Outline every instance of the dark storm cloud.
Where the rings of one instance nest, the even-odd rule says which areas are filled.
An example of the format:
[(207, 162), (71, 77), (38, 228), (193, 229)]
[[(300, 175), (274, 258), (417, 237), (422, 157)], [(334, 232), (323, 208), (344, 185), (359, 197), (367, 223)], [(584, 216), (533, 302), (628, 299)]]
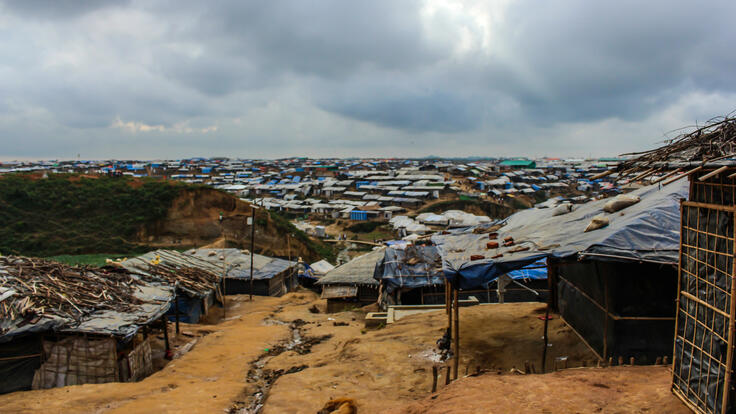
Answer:
[[(164, 135), (182, 125), (221, 126), (222, 146), (251, 136), (261, 146), (287, 152), (281, 144), (312, 146), (317, 143), (336, 149), (361, 147), (340, 143), (347, 131), (368, 142), (388, 133), (395, 154), (416, 147), (413, 140), (439, 145), (452, 135), (457, 150), (491, 142), (525, 151), (528, 144), (579, 148), (579, 141), (545, 144), (545, 137), (564, 141), (563, 131), (600, 131), (593, 126), (613, 119), (661, 132), (659, 120), (692, 122), (696, 116), (729, 112), (735, 105), (720, 107), (736, 94), (736, 54), (729, 52), (736, 41), (736, 31), (730, 21), (736, 13), (736, 3), (723, 1), (677, 4), (667, 1), (510, 1), (503, 4), (430, 0), (209, 2), (189, 0), (113, 1), (0, 1), (0, 137), (18, 136), (35, 127), (33, 145), (57, 125), (67, 130), (65, 137), (73, 142), (75, 134), (97, 136), (101, 143), (122, 136), (120, 125), (129, 125), (131, 130), (156, 131), (167, 144), (175, 138)], [(196, 138), (186, 144), (196, 148)]]
[(6, 10), (24, 17), (33, 18), (51, 19), (62, 18), (71, 18), (86, 14), (92, 11), (114, 6), (117, 7), (124, 6), (130, 1), (126, 0), (2, 0), (0, 4)]
[[(529, 112), (538, 114), (548, 121), (585, 121), (615, 116), (627, 119), (639, 119), (662, 107), (664, 99), (671, 99), (692, 89), (727, 91), (736, 91), (736, 55), (723, 52), (725, 46), (736, 41), (736, 31), (730, 28), (729, 18), (736, 12), (736, 3), (726, 2), (674, 4), (668, 1), (643, 3), (636, 1), (607, 2), (569, 1), (561, 8), (559, 3), (527, 1), (514, 2), (508, 12), (501, 36), (507, 48), (514, 51), (514, 63), (529, 71), (528, 75), (508, 76), (510, 81), (499, 87), (520, 101)], [(709, 24), (695, 24), (693, 17), (701, 14), (708, 9)]]

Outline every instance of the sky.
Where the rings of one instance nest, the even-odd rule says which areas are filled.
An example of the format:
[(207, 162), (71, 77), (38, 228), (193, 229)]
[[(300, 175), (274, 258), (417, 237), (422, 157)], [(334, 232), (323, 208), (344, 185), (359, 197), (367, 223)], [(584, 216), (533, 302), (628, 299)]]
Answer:
[(231, 1), (167, 0), (0, 0), (0, 159), (171, 159), (199, 156), (218, 156), (250, 158), (317, 157), (612, 156), (659, 146), (670, 131), (736, 110), (736, 25), (732, 24), (736, 1), (680, 1), (500, 0), (496, 1), (406, 0)]

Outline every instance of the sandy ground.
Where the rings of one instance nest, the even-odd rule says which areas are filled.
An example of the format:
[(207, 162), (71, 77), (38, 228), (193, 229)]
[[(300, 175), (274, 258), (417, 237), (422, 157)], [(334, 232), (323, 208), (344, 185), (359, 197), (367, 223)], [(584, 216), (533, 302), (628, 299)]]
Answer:
[(477, 377), (464, 378), (450, 385), (438, 393), (417, 402), (389, 411), (394, 414), (475, 413), (514, 413), (518, 414), (535, 413), (654, 413), (687, 414), (691, 411), (669, 391), (671, 372), (666, 366), (623, 367), (570, 369), (544, 375), (499, 375), (487, 374)]
[[(631, 407), (642, 410), (669, 394), (666, 373), (657, 366), (653, 372), (661, 374), (650, 383), (645, 372), (627, 387), (618, 370), (579, 369), (545, 375), (505, 375), (514, 367), (523, 370), (525, 361), (533, 362), (539, 371), (542, 351), (543, 307), (537, 303), (483, 305), (461, 309), (461, 375), (481, 369), (486, 374), (441, 387), (435, 399), (426, 399), (431, 391), (433, 365), (438, 365), (435, 342), (444, 332), (446, 317), (443, 310), (407, 317), (382, 329), (364, 330), (362, 312), (323, 313), (326, 304), (311, 292), (297, 292), (278, 298), (257, 297), (253, 304), (244, 296), (229, 297), (227, 319), (219, 324), (206, 326), (211, 332), (200, 339), (191, 351), (141, 382), (86, 385), (0, 395), (0, 412), (113, 412), (126, 413), (173, 412), (206, 413), (245, 412), (265, 400), (262, 413), (315, 413), (331, 398), (353, 398), (360, 413), (393, 412), (448, 412), (441, 407), (461, 407), (468, 412), (489, 412), (481, 402), (500, 398), (512, 408), (514, 401), (523, 400), (530, 412), (542, 412), (553, 397), (564, 401), (547, 412), (589, 412), (604, 394), (611, 396), (599, 401), (631, 400)], [(550, 322), (550, 342), (548, 362), (566, 355), (569, 366), (591, 365), (594, 356), (556, 315)], [(465, 390), (478, 392), (477, 401), (460, 401), (452, 394)], [(496, 385), (476, 386), (474, 381), (496, 381)], [(507, 392), (491, 393), (492, 387), (501, 387)], [(562, 384), (568, 389), (560, 396)]]

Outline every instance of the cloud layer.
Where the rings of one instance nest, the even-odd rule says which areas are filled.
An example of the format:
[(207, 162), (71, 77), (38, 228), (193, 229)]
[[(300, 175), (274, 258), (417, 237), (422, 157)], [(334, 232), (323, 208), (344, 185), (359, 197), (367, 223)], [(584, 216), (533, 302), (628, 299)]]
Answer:
[[(669, 130), (736, 110), (736, 54), (727, 52), (736, 41), (736, 29), (729, 21), (736, 11), (736, 3), (724, 1), (678, 4), (668, 1), (618, 2), (502, 0), (482, 3), (458, 0), (267, 2), (168, 0), (128, 1), (0, 0), (0, 158), (101, 158), (150, 158), (217, 155), (239, 157), (329, 156), (610, 155), (652, 147)], [(707, 25), (696, 16), (708, 15)]]

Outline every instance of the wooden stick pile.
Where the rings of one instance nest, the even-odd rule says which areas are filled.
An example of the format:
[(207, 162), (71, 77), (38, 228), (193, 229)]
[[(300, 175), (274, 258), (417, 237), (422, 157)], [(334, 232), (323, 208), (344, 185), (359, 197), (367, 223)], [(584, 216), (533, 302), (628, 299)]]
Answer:
[(683, 133), (674, 138), (667, 140), (664, 146), (644, 152), (622, 154), (626, 156), (632, 155), (637, 157), (620, 163), (617, 170), (621, 172), (621, 178), (653, 170), (648, 175), (666, 168), (666, 163), (677, 162), (700, 162), (705, 163), (725, 159), (736, 155), (736, 117), (729, 115), (723, 117), (713, 118), (702, 127), (698, 127), (691, 132)]
[(218, 275), (209, 271), (186, 266), (174, 266), (163, 262), (158, 264), (150, 265), (147, 271), (152, 276), (162, 280), (167, 281), (173, 285), (176, 284), (182, 289), (197, 293), (202, 294), (214, 289), (220, 279)]
[(133, 295), (134, 286), (142, 284), (140, 280), (133, 278), (127, 271), (116, 269), (105, 269), (82, 267), (74, 267), (41, 259), (9, 256), (0, 258), (0, 297), (4, 297), (0, 304), (0, 319), (13, 321), (21, 317), (32, 322), (44, 315), (55, 315), (76, 320), (84, 315), (96, 310), (112, 310), (124, 312), (133, 310), (141, 301)]

